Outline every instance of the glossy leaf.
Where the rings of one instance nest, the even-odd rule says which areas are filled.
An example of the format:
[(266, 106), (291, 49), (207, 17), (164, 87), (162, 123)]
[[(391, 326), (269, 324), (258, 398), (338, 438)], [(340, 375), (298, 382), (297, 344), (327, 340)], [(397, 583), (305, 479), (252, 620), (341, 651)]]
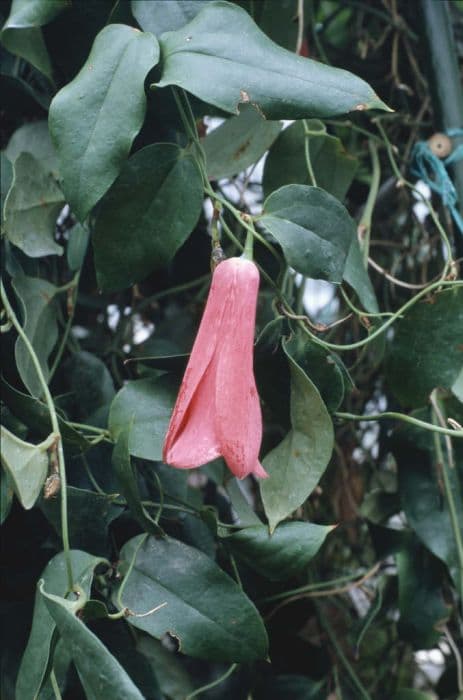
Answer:
[[(340, 140), (328, 134), (323, 123), (317, 120), (310, 120), (306, 122), (308, 133), (306, 137), (306, 127), (303, 121), (297, 121), (282, 132), (272, 146), (265, 163), (263, 179), (264, 194), (267, 196), (284, 185), (292, 184), (315, 185), (323, 189), (341, 201), (343, 201), (354, 177), (358, 164), (357, 160), (346, 152)], [(310, 161), (315, 178), (315, 183), (311, 178), (307, 166), (304, 147), (307, 139)]]
[(132, 13), (142, 29), (147, 32), (151, 32), (158, 37), (164, 32), (180, 29), (192, 19), (207, 4), (208, 0), (170, 0), (166, 3), (165, 0), (132, 0), (131, 5)]
[(306, 500), (317, 484), (325, 470), (331, 455), (334, 437), (331, 419), (317, 389), (291, 356), (287, 346), (282, 344), (288, 359), (291, 377), (291, 430), (279, 445), (266, 456), (263, 463), (270, 476), (259, 484), (265, 512), (269, 521), (270, 532), (274, 531), (279, 522), (288, 516)]
[(147, 617), (128, 617), (129, 623), (159, 639), (167, 634), (176, 639), (182, 652), (193, 657), (230, 662), (250, 661), (265, 658), (267, 651), (267, 637), (263, 623), (254, 606), (235, 582), (231, 579), (206, 555), (172, 538), (148, 538), (142, 543), (139, 535), (126, 543), (121, 551), (121, 557), (126, 568), (135, 556), (135, 563), (123, 590), (123, 604), (137, 612), (146, 611), (164, 602), (168, 603), (158, 611)]
[(47, 120), (41, 120), (35, 122), (24, 124), (15, 131), (11, 137), (5, 150), (5, 154), (13, 164), (21, 153), (29, 153), (38, 161), (47, 173), (52, 173), (55, 178), (59, 177), (57, 155), (50, 138)]
[(125, 430), (119, 433), (112, 457), (112, 463), (122, 496), (125, 498), (132, 514), (146, 532), (155, 535), (162, 534), (162, 530), (159, 526), (153, 519), (141, 502), (141, 497), (139, 491), (136, 474), (131, 463), (129, 448), (129, 437), (131, 430), (131, 424)]
[(406, 405), (415, 407), (425, 405), (433, 388), (438, 387), (450, 389), (460, 373), (463, 360), (463, 287), (458, 287), (435, 295), (431, 300), (420, 301), (397, 323), (395, 335), (391, 343), (387, 363), (387, 376), (389, 383), (399, 400)]
[[(53, 619), (59, 632), (74, 663), (88, 700), (100, 700), (101, 696), (109, 697), (115, 700), (143, 700), (143, 696), (120, 664), (109, 652), (103, 644), (76, 615), (76, 604), (68, 601), (62, 597), (47, 593), (43, 584), (39, 587), (49, 613)], [(81, 607), (80, 600), (77, 606)]]
[(269, 536), (268, 528), (263, 525), (243, 529), (235, 532), (225, 539), (226, 545), (243, 561), (263, 576), (271, 580), (286, 580), (298, 574), (303, 573), (311, 559), (315, 556), (329, 533), (334, 527), (302, 522), (290, 522), (281, 525)]
[(51, 80), (52, 70), (50, 60), (40, 27), (54, 19), (68, 4), (65, 0), (13, 0), (9, 15), (1, 31), (1, 41), (10, 52), (24, 58)]
[[(18, 275), (13, 279), (13, 288), (22, 305), (23, 329), (32, 346), (39, 361), (42, 372), (47, 382), (49, 375), (48, 358), (56, 342), (58, 334), (54, 297), (57, 292), (57, 288), (46, 280)], [(19, 373), (22, 380), (32, 396), (41, 397), (43, 390), (40, 382), (28, 348), (22, 339), (18, 337), (15, 347), (15, 355)]]
[(81, 222), (115, 180), (130, 150), (131, 145), (143, 122), (146, 105), (144, 81), (148, 71), (156, 65), (159, 57), (159, 46), (154, 36), (124, 25), (109, 25), (102, 30), (96, 38), (87, 61), (73, 81), (59, 91), (51, 103), (49, 122), (51, 135), (58, 153), (64, 191), (69, 202)]
[(162, 459), (162, 448), (168, 424), (175, 400), (177, 388), (169, 376), (165, 375), (156, 380), (144, 379), (129, 381), (117, 394), (112, 404), (109, 419), (109, 428), (114, 439), (118, 438), (120, 434), (133, 422), (129, 440), (129, 452), (134, 456), (154, 461)]
[(15, 161), (13, 167), (14, 176), (12, 185), (5, 202), (5, 231), (8, 239), (30, 257), (39, 257), (47, 255), (61, 255), (63, 251), (62, 247), (55, 242), (54, 236), (57, 217), (64, 205), (64, 198), (63, 193), (53, 177), (31, 153), (21, 153)]
[(315, 117), (320, 117), (373, 108), (388, 109), (367, 84), (349, 72), (300, 57), (274, 44), (257, 26), (244, 10), (230, 3), (218, 1), (209, 3), (189, 24), (176, 31), (163, 34), (160, 40), (162, 48), (163, 66), (161, 79), (157, 82), (157, 86), (178, 85), (201, 99), (228, 112), (237, 114), (241, 103), (253, 103), (269, 119)]
[[(54, 620), (50, 615), (42, 595), (37, 591), (35, 599), (32, 627), (26, 649), (22, 658), (17, 680), (16, 689), (17, 698), (29, 698), (36, 697), (43, 682), (49, 660), (50, 648), (55, 627)], [(81, 590), (81, 601), (84, 602), (90, 591), (94, 569), (102, 560), (83, 551), (71, 550), (70, 554), (73, 570), (74, 580)], [(66, 596), (68, 585), (64, 553), (59, 553), (49, 561), (41, 575), (41, 579), (49, 592), (61, 596)]]
[(240, 112), (239, 116), (230, 118), (206, 136), (202, 143), (206, 157), (208, 177), (212, 180), (216, 180), (233, 176), (257, 162), (270, 147), (281, 130), (281, 126), (279, 122), (265, 120), (259, 112), (251, 105), (243, 105)]
[(100, 288), (111, 290), (125, 288), (143, 279), (152, 271), (166, 266), (196, 225), (201, 209), (203, 197), (202, 177), (195, 160), (191, 155), (174, 144), (155, 144), (140, 150), (127, 161), (119, 177), (104, 198), (98, 213), (93, 240), (97, 278)]
[(355, 224), (342, 204), (331, 195), (319, 188), (302, 185), (287, 185), (272, 193), (265, 201), (262, 214), (258, 219), (266, 230), (273, 235), (282, 247), (287, 262), (297, 271), (308, 277), (326, 280), (337, 283), (341, 282), (349, 249), (355, 234)]
[(40, 493), (48, 472), (49, 460), (47, 451), (55, 439), (52, 434), (43, 442), (36, 445), (22, 440), (1, 425), (2, 455), (1, 453), (2, 464), (7, 474), (15, 492), (22, 506), (27, 510), (33, 507)]

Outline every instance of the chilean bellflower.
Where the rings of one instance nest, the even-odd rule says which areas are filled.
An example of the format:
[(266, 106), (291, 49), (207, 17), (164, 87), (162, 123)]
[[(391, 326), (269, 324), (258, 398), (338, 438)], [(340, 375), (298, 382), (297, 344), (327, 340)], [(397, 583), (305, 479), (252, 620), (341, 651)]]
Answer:
[(212, 283), (204, 312), (170, 421), (163, 449), (163, 461), (174, 467), (185, 469), (198, 467), (222, 455), (233, 475), (241, 479), (252, 473), (259, 478), (268, 476), (258, 459), (262, 436), (262, 417), (253, 371), (253, 350), (256, 308), (259, 283), (259, 271), (250, 259), (234, 257), (219, 263), (213, 274)]

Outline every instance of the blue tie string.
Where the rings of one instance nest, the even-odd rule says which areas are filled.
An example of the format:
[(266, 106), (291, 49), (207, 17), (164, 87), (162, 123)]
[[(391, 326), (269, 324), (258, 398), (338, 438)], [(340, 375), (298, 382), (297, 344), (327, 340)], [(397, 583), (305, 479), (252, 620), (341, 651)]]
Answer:
[[(411, 156), (412, 164), (410, 170), (413, 175), (424, 182), (441, 197), (443, 204), (448, 208), (459, 231), (463, 236), (463, 219), (457, 207), (458, 197), (456, 190), (447, 170), (446, 166), (463, 159), (463, 142), (454, 148), (448, 157), (441, 159), (432, 152), (427, 141), (418, 141), (413, 148)], [(451, 138), (463, 137), (463, 129), (449, 129), (444, 133)]]

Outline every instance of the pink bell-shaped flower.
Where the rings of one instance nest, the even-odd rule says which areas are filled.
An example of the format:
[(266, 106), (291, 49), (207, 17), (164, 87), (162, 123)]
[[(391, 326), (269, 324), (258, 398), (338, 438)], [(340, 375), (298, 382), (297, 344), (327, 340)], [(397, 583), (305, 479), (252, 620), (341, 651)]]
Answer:
[(268, 476), (258, 459), (262, 435), (262, 416), (253, 371), (253, 349), (256, 307), (260, 275), (255, 264), (249, 260), (235, 257), (222, 262), (216, 267), (204, 313), (171, 418), (164, 444), (163, 461), (173, 467), (188, 469), (200, 466), (222, 455), (233, 475), (241, 479), (252, 473), (260, 478)]

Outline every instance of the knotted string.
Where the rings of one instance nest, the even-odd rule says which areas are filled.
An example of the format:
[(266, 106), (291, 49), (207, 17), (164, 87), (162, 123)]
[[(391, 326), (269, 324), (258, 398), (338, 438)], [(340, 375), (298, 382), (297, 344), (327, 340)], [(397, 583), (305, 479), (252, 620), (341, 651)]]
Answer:
[[(463, 236), (463, 219), (457, 208), (458, 196), (456, 190), (447, 170), (447, 166), (463, 158), (463, 143), (458, 144), (447, 157), (442, 159), (435, 155), (430, 148), (429, 143), (425, 141), (419, 141), (414, 145), (411, 156), (412, 162), (410, 172), (424, 182), (441, 197), (443, 204), (448, 208), (459, 231)], [(463, 137), (463, 129), (449, 129), (444, 133), (451, 138)]]

